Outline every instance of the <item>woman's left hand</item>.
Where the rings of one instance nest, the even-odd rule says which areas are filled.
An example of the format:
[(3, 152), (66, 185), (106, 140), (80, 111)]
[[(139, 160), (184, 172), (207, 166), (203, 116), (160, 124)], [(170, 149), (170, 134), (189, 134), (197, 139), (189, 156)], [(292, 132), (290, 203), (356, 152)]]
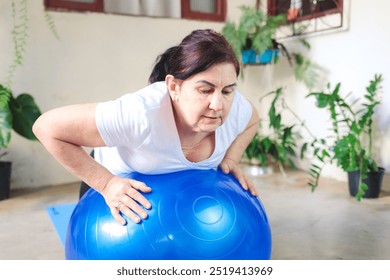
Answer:
[(232, 159), (228, 158), (224, 158), (226, 159), (223, 159), (220, 165), (220, 169), (221, 169), (223, 173), (228, 174), (230, 173), (234, 175), (239, 182), (243, 188), (243, 189), (247, 190), (251, 191), (250, 192), (253, 196), (257, 196), (258, 195), (255, 187), (252, 181), (250, 180), (244, 175), (237, 162)]

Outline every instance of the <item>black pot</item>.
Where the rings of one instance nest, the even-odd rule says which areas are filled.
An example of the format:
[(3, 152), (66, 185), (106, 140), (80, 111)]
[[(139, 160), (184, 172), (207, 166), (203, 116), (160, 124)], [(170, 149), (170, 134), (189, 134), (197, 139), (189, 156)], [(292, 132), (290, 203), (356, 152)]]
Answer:
[(10, 181), (12, 164), (11, 162), (1, 161), (0, 162), (0, 200), (8, 199), (10, 195)]
[[(365, 192), (363, 198), (378, 198), (380, 192), (383, 179), (383, 177), (385, 169), (381, 167), (378, 167), (378, 171), (377, 172), (373, 171), (369, 172), (367, 178), (363, 179), (363, 181), (368, 187), (368, 188)], [(356, 195), (359, 191), (359, 186), (360, 176), (359, 171), (354, 171), (352, 172), (348, 172), (348, 177), (349, 189), (351, 196), (356, 196)]]

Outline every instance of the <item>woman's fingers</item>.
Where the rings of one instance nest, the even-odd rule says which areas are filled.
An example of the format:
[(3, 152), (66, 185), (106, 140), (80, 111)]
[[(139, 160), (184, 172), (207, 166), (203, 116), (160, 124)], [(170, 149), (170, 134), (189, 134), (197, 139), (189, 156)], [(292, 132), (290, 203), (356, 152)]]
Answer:
[(247, 178), (242, 172), (241, 170), (234, 172), (233, 174), (237, 179), (241, 185), (244, 189), (249, 191), (253, 196), (257, 196), (258, 195), (255, 187), (252, 181)]
[[(146, 213), (145, 208), (148, 209), (151, 207), (149, 201), (137, 191), (133, 189), (133, 191), (128, 191), (130, 194), (122, 196), (121, 201), (124, 204), (120, 207), (117, 209), (135, 222), (138, 223), (140, 222), (140, 217), (145, 220), (148, 216), (147, 211)], [(142, 200), (142, 204), (144, 207), (143, 206), (142, 208), (140, 204)]]
[(236, 163), (232, 160), (228, 159), (224, 159), (221, 164), (220, 167), (225, 174), (231, 173), (238, 181), (241, 185), (243, 189), (248, 190), (253, 196), (257, 196), (258, 195), (255, 187), (252, 181), (250, 180), (245, 176), (240, 168), (237, 163)]
[(125, 221), (124, 216), (128, 217), (133, 222), (137, 223), (141, 222), (141, 219), (146, 219), (148, 215), (145, 209), (150, 209), (152, 204), (146, 199), (142, 193), (146, 193), (151, 192), (151, 188), (145, 185), (145, 183), (130, 179), (123, 178), (114, 176), (107, 186), (104, 191), (104, 195), (107, 202), (110, 208), (112, 216), (120, 223), (125, 226), (126, 220)]
[(258, 196), (257, 190), (256, 190), (255, 186), (252, 181), (245, 177), (247, 184), (248, 188), (250, 192), (253, 196)]
[(124, 225), (126, 225), (126, 221), (120, 214), (120, 210), (119, 212), (118, 208), (114, 207), (110, 207), (111, 213), (112, 215), (115, 219), (117, 221), (121, 224)]
[(148, 209), (152, 208), (150, 203), (139, 191), (144, 192), (142, 193), (147, 193), (151, 192), (151, 188), (147, 186), (146, 185), (145, 183), (138, 181), (130, 179), (129, 178), (129, 182), (131, 186), (126, 193), (129, 197), (141, 204), (144, 208)]

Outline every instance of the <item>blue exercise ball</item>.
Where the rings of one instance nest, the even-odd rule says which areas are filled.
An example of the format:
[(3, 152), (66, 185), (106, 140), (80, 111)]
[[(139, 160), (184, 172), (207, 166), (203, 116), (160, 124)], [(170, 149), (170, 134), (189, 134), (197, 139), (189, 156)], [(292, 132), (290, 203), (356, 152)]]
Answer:
[(85, 259), (93, 260), (97, 259), (104, 260), (187, 260), (191, 259), (209, 260), (216, 259), (221, 260), (270, 259), (271, 253), (271, 232), (266, 213), (259, 199), (243, 189), (234, 177), (215, 170), (188, 170), (173, 173), (158, 175), (148, 175), (132, 173), (125, 176), (143, 182), (152, 188), (152, 192), (144, 195), (150, 201), (152, 208), (148, 211), (149, 217), (137, 225), (125, 216), (128, 223), (124, 226), (120, 225), (111, 215), (110, 210), (101, 194), (91, 189), (84, 195), (76, 206), (68, 225), (65, 246), (66, 259), (76, 260)]

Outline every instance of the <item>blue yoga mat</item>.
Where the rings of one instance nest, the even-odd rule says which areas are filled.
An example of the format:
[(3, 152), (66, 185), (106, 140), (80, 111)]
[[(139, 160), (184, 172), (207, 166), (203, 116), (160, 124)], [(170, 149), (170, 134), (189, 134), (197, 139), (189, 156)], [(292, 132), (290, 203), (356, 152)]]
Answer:
[(65, 246), (66, 231), (71, 216), (76, 205), (76, 203), (71, 203), (73, 204), (68, 204), (52, 206), (46, 209), (49, 216), (54, 226), (63, 246)]

